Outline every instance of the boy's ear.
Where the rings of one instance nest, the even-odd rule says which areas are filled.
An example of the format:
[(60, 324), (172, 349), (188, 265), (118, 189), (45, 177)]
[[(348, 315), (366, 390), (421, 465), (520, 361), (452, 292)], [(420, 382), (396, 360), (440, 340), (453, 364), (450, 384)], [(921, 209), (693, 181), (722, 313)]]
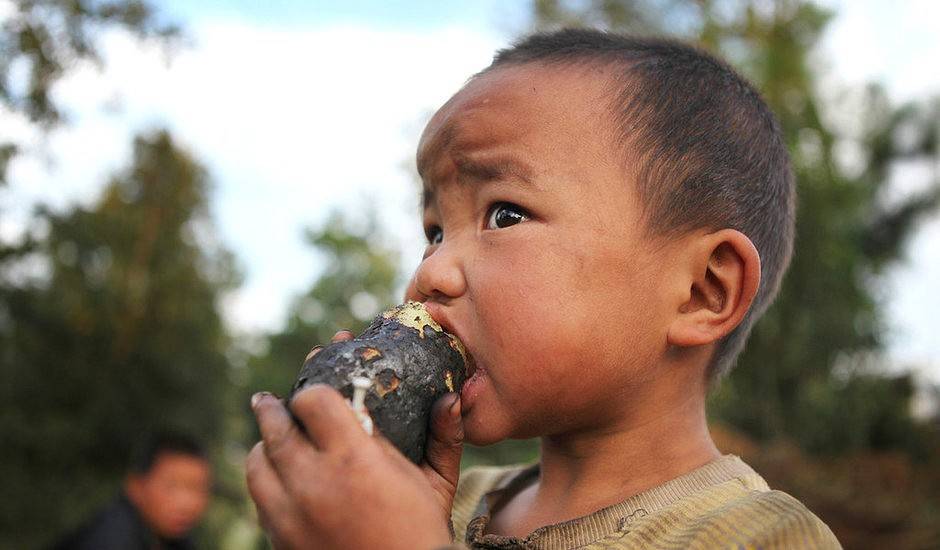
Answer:
[(679, 307), (675, 318), (669, 328), (667, 337), (669, 345), (689, 347), (713, 343), (730, 333), (742, 320), (753, 302), (760, 283), (760, 260), (757, 250), (749, 238), (737, 230), (725, 229), (699, 237), (692, 244), (692, 261), (687, 264), (688, 274), (679, 274), (688, 286), (688, 292)]

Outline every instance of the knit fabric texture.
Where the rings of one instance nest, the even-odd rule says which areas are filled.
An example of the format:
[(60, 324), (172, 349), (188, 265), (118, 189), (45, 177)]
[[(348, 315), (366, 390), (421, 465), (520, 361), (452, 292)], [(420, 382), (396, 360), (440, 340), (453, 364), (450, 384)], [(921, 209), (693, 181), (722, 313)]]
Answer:
[(799, 501), (784, 492), (772, 490), (758, 474), (736, 456), (726, 455), (684, 475), (583, 517), (539, 528), (524, 538), (518, 538), (486, 533), (491, 511), (538, 479), (538, 466), (490, 467), (470, 469), (461, 475), (452, 511), (456, 548), (491, 549), (635, 549), (648, 548), (671, 549), (752, 548), (841, 548), (831, 530)]

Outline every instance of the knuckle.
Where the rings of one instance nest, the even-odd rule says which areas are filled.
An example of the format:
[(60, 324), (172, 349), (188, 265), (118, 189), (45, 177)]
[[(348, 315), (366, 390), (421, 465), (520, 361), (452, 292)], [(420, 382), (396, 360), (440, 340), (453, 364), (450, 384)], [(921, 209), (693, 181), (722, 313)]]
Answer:
[(282, 462), (285, 458), (290, 456), (293, 441), (298, 429), (290, 422), (286, 427), (281, 428), (264, 441), (262, 448), (264, 453), (271, 462), (277, 464)]
[(347, 480), (353, 480), (371, 474), (384, 458), (384, 451), (380, 445), (364, 445), (362, 446), (343, 446), (336, 449), (331, 453), (332, 457), (331, 466), (334, 472), (341, 473), (336, 479)]
[(342, 474), (343, 477), (356, 468), (356, 463), (360, 458), (355, 450), (349, 446), (345, 445), (333, 445), (328, 452), (324, 454), (325, 459), (324, 462), (330, 470), (335, 474)]
[(286, 437), (272, 442), (270, 445), (265, 445), (265, 451), (268, 458), (274, 465), (279, 465), (285, 462), (288, 457), (292, 454), (288, 451), (289, 445)]
[(290, 408), (297, 417), (301, 419), (305, 419), (318, 414), (323, 415), (324, 413), (337, 411), (339, 407), (346, 405), (346, 401), (340, 393), (331, 387), (324, 384), (314, 384), (305, 388), (296, 395), (291, 401)]
[(291, 404), (291, 410), (299, 416), (302, 416), (334, 405), (336, 401), (342, 401), (340, 394), (333, 388), (324, 384), (314, 384), (305, 388), (293, 397)]

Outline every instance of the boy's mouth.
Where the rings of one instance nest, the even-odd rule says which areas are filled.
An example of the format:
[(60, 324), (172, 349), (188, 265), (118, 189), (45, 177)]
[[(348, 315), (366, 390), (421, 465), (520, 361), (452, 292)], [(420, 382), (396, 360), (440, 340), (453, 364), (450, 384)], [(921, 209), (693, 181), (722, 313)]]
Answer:
[(454, 336), (459, 340), (463, 347), (465, 363), (466, 379), (470, 379), (477, 370), (477, 365), (472, 353), (463, 339), (442, 310), (440, 306), (432, 302), (427, 302), (424, 305), (434, 321), (438, 323), (445, 331)]
[(466, 370), (466, 378), (469, 379), (474, 375), (477, 370), (477, 366), (474, 358), (470, 351), (466, 349), (465, 345), (466, 355), (466, 360), (465, 364)]

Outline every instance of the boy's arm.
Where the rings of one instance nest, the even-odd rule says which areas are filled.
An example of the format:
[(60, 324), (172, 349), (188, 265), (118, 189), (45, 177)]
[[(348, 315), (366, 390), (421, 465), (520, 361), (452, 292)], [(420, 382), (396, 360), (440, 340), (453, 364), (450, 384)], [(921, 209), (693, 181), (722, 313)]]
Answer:
[(280, 400), (270, 394), (255, 394), (252, 404), (263, 437), (249, 455), (247, 463), (248, 486), (263, 526), (276, 548), (428, 548), (444, 547), (451, 542), (450, 521), (451, 506), (459, 472), (462, 436), (459, 398), (451, 393), (440, 399), (434, 407), (425, 463), (419, 467), (411, 463), (384, 438), (368, 436), (341, 395), (329, 386), (312, 386), (296, 395), (290, 404), (291, 410), (303, 426), (304, 432), (299, 429)]

